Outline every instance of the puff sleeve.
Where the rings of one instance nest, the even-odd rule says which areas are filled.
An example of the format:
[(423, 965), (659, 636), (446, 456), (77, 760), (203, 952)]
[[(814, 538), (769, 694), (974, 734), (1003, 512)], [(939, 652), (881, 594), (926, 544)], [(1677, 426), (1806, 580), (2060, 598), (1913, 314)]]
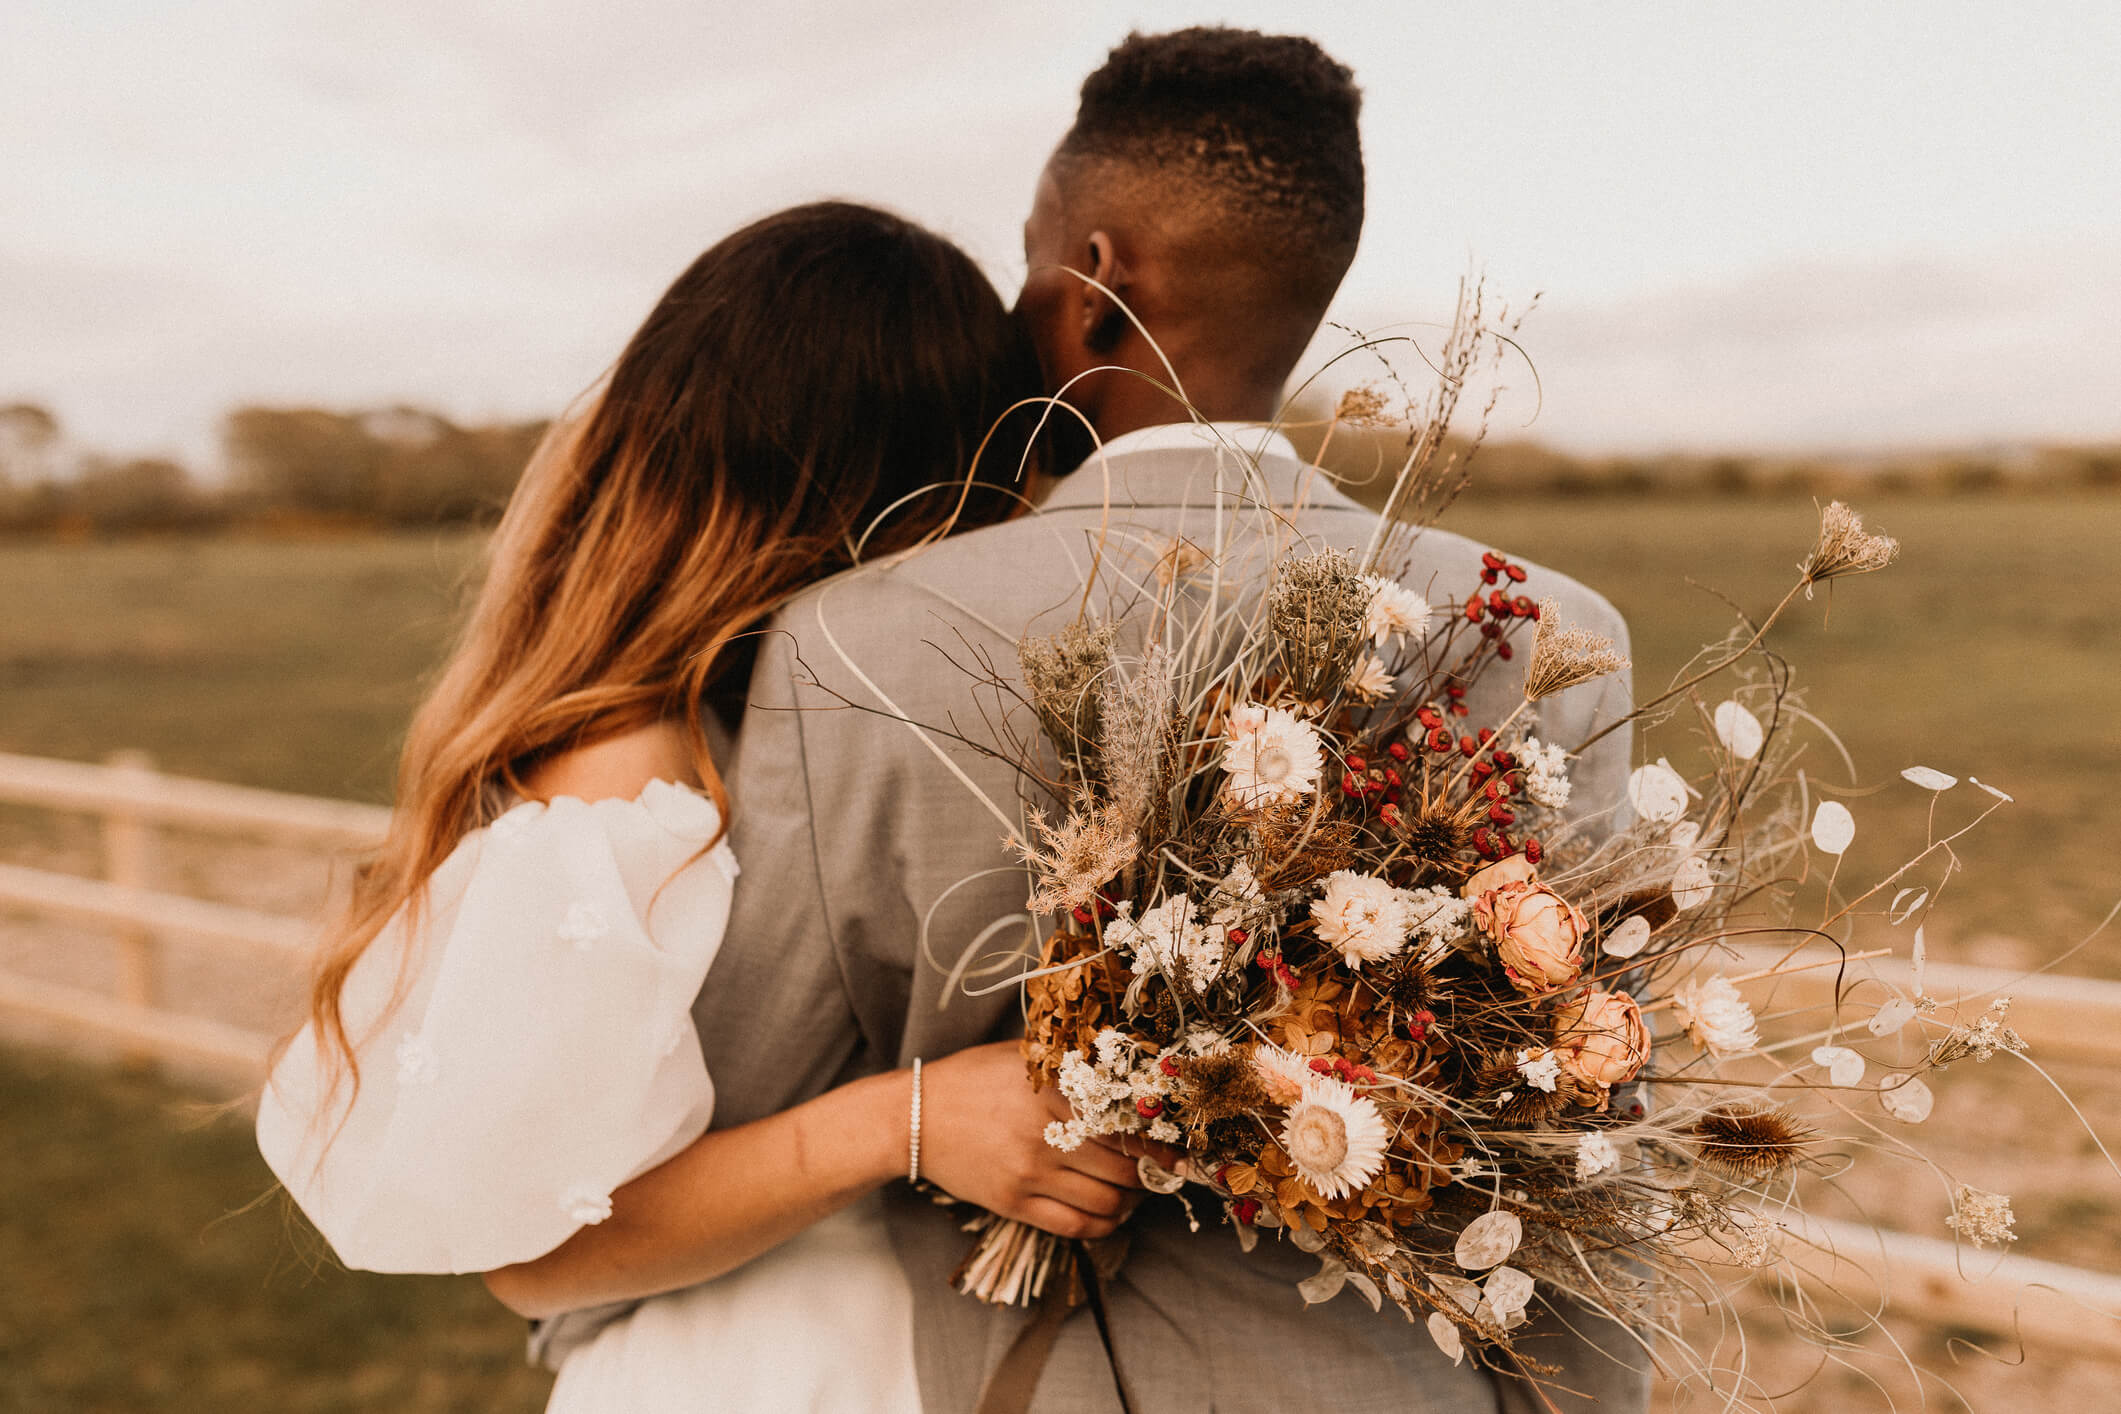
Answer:
[(736, 863), (725, 842), (706, 849), (719, 824), (713, 805), (693, 791), (656, 781), (634, 800), (526, 802), (463, 841), (432, 878), (423, 909), (395, 917), (361, 957), (342, 992), (343, 1019), (359, 1060), (359, 1086), (328, 1082), (316, 1034), (305, 1027), (277, 1062), (260, 1101), (257, 1141), (270, 1166), (347, 1266), (384, 1272), (475, 1273), (535, 1258), (609, 1214), (611, 1190), (687, 1145), (707, 1128), (715, 1098), (689, 1011), (727, 927)]

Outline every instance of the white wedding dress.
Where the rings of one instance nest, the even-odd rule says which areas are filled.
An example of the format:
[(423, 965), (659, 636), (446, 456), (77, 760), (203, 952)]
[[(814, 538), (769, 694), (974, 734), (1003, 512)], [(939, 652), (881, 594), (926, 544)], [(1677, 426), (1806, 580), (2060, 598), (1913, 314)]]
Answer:
[[(342, 993), (342, 1014), (360, 1060), (358, 1092), (324, 1087), (315, 1036), (305, 1028), (277, 1063), (261, 1099), (256, 1133), (265, 1159), (347, 1266), (386, 1272), (477, 1273), (537, 1257), (609, 1214), (612, 1190), (690, 1144), (710, 1123), (715, 1094), (691, 1020), (691, 1005), (723, 940), (737, 864), (725, 841), (703, 852), (719, 823), (713, 805), (691, 789), (654, 781), (634, 800), (526, 802), (461, 842), (435, 874), (418, 920), (397, 916), (358, 961)], [(872, 1196), (720, 1279), (648, 1300), (567, 1356), (548, 1409), (564, 1414), (659, 1414), (663, 1411), (802, 1411), (806, 1414), (917, 1414), (909, 1289)]]

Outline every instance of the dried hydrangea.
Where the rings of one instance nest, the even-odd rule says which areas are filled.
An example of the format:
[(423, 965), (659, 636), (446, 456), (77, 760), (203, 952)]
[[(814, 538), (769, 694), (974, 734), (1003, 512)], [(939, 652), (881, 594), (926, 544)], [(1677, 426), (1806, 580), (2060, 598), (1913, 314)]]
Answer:
[(1268, 598), (1268, 630), (1276, 641), (1295, 695), (1302, 700), (1324, 700), (1336, 692), (1346, 679), (1359, 649), (1368, 639), (1367, 627), (1372, 593), (1346, 552), (1330, 550), (1293, 558), (1281, 564)]
[(1196, 915), (1196, 906), (1188, 896), (1179, 893), (1143, 913), (1138, 921), (1131, 917), (1131, 908), (1123, 903), (1105, 930), (1105, 941), (1121, 955), (1131, 958), (1133, 972), (1138, 979), (1158, 975), (1189, 984), (1196, 993), (1204, 993), (1219, 973), (1227, 951), (1222, 930), (1201, 924)]
[(1524, 793), (1534, 804), (1551, 811), (1560, 811), (1566, 807), (1570, 799), (1572, 786), (1567, 774), (1568, 753), (1562, 746), (1545, 744), (1535, 737), (1527, 737), (1514, 753), (1524, 774)]
[(1946, 1218), (1946, 1224), (1961, 1237), (1978, 1247), (2018, 1240), (2012, 1230), (2015, 1220), (2008, 1195), (1978, 1189), (1961, 1183), (1954, 1194), (1954, 1212)]
[(1608, 1135), (1597, 1131), (1583, 1133), (1578, 1142), (1575, 1173), (1578, 1183), (1618, 1168), (1620, 1161), (1618, 1149)]
[(1031, 703), (1048, 737), (1069, 755), (1082, 756), (1097, 739), (1100, 694), (1095, 687), (1110, 669), (1116, 630), (1112, 625), (1086, 623), (1078, 619), (1051, 636), (1026, 637), (1017, 644), (1019, 665)]
[(1560, 1060), (1553, 1050), (1542, 1048), (1536, 1050), (1522, 1049), (1516, 1052), (1516, 1069), (1528, 1084), (1546, 1093), (1553, 1093), (1557, 1090), (1560, 1077)]

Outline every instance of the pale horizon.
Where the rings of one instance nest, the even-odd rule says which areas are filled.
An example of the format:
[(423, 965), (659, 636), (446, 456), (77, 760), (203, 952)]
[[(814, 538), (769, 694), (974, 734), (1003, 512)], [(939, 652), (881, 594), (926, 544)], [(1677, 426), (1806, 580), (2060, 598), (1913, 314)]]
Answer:
[(174, 454), (211, 475), (222, 414), (240, 403), (429, 407), (463, 421), (550, 415), (592, 383), (668, 280), (702, 247), (754, 215), (797, 201), (837, 195), (891, 206), (963, 242), (1011, 298), (1023, 273), (1017, 233), (1037, 169), (1072, 114), (1075, 86), (1126, 31), (1222, 20), (1312, 34), (1358, 73), (1371, 194), (1365, 240), (1332, 317), (1362, 327), (1442, 317), (1469, 266), (1512, 302), (1543, 294), (1523, 336), (1544, 381), (1544, 410), (1506, 401), (1493, 432), (1585, 454), (1691, 451), (1783, 453), (2112, 441), (2121, 429), (2121, 106), (2103, 70), (2121, 44), (2121, 15), (2106, 7), (1761, 5), (1738, 10), (1643, 4), (1619, 12), (1523, 5), (1417, 17), (1392, 4), (1194, 6), (1092, 3), (1069, 10), (956, 2), (752, 8), (679, 5), (320, 3), (208, 0), (186, 6), (31, 0), (0, 57), (0, 159), (12, 215), (0, 242), (0, 399), (51, 406), (78, 445), (116, 455)]

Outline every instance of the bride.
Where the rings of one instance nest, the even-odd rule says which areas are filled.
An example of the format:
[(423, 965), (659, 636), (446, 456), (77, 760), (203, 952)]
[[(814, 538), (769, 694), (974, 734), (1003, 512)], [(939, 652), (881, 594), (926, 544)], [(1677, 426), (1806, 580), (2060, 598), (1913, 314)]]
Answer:
[(532, 1319), (613, 1301), (638, 1303), (564, 1358), (550, 1409), (650, 1414), (666, 1408), (917, 1411), (907, 1283), (886, 1241), (874, 1194), (913, 1168), (961, 1198), (1071, 1236), (1108, 1233), (1136, 1197), (1133, 1161), (1093, 1145), (1064, 1156), (1039, 1138), (1053, 1112), (1027, 1087), (1013, 1042), (974, 1048), (917, 1070), (859, 1076), (786, 1113), (731, 1130), (709, 1131), (716, 1096), (689, 1013), (719, 948), (740, 864), (723, 838), (730, 806), (715, 766), (741, 716), (750, 631), (783, 596), (854, 561), (1009, 514), (1023, 440), (974, 450), (1009, 409), (1040, 392), (1036, 357), (975, 265), (949, 242), (882, 212), (834, 202), (787, 210), (735, 233), (699, 257), (657, 304), (586, 413), (542, 448), (507, 509), (468, 631), (410, 728), (391, 832), (320, 951), (307, 1022), (278, 1055), (257, 1117), (258, 1144), (274, 1171), (346, 1265), (387, 1272), (482, 1273), (500, 1300)]

